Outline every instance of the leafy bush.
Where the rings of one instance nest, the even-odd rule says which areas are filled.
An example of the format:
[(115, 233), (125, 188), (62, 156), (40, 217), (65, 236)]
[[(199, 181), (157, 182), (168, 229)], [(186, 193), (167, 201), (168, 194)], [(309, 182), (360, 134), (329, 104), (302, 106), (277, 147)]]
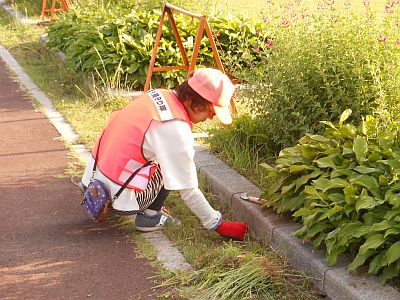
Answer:
[(340, 16), (335, 10), (316, 15), (297, 15), (291, 19), (280, 18), (278, 24), (269, 23), (273, 44), (263, 63), (243, 74), (249, 83), (248, 97), (253, 99), (248, 104), (251, 110), (263, 121), (264, 127), (275, 147), (280, 149), (293, 145), (305, 132), (322, 133), (323, 127), (318, 120), (328, 120), (337, 122), (341, 112), (348, 108), (352, 109), (355, 120), (361, 120), (361, 116), (371, 114), (382, 120), (382, 126), (390, 126), (399, 119), (400, 75), (400, 40), (397, 14), (387, 14), (381, 18), (375, 18), (371, 13), (364, 16), (344, 14)]
[[(78, 6), (62, 16), (60, 20), (50, 26), (48, 33), (48, 46), (65, 52), (70, 67), (75, 70), (81, 70), (86, 73), (98, 72), (100, 76), (111, 76), (117, 72), (126, 84), (130, 83), (135, 88), (143, 86), (145, 82), (157, 31), (161, 12), (157, 11), (150, 12), (135, 10), (128, 3), (117, 5), (113, 4)], [(257, 22), (240, 18), (227, 18), (217, 17), (209, 20), (210, 25), (214, 30), (222, 56), (224, 62), (233, 60), (235, 64), (245, 66), (261, 59), (259, 53), (266, 47), (266, 32), (263, 22)], [(183, 65), (181, 55), (168, 21), (166, 21), (156, 61), (156, 66)], [(174, 14), (184, 45), (190, 57), (192, 52), (198, 24), (191, 19), (181, 14)], [(153, 86), (162, 86), (172, 87), (187, 77), (183, 71), (173, 71), (169, 72), (155, 73), (152, 79)], [(197, 64), (209, 66), (214, 63), (212, 52), (207, 37), (203, 37)]]
[(400, 150), (396, 141), (397, 132), (389, 132), (377, 136), (378, 120), (368, 115), (358, 127), (351, 124), (343, 124), (352, 111), (346, 110), (341, 116), (339, 125), (335, 126), (330, 122), (321, 122), (326, 125), (325, 135), (305, 134), (296, 146), (282, 149), (274, 167), (264, 164), (276, 181), (266, 192), (270, 204), (278, 213), (290, 213), (304, 225), (296, 234), (300, 239), (311, 240), (314, 247), (326, 244), (328, 264), (335, 264), (338, 255), (347, 252), (356, 257), (348, 268), (350, 272), (365, 263), (369, 264), (369, 273), (375, 274), (380, 273), (382, 283), (400, 274), (400, 162)]

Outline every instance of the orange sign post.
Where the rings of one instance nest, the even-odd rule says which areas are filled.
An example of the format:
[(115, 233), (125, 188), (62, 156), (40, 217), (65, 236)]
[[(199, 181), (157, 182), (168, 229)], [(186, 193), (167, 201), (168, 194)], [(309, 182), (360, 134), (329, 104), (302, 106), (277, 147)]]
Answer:
[(57, 8), (56, 6), (57, 4), (57, 0), (52, 0), (51, 5), (50, 7), (47, 7), (47, 0), (42, 0), (42, 6), (41, 19), (44, 19), (46, 13), (50, 13), (50, 19), (52, 20), (56, 19), (54, 17), (56, 12), (65, 12), (69, 10), (70, 1), (68, 0), (60, 0), (60, 4)]
[[(174, 70), (187, 70), (188, 78), (195, 69), (197, 59), (202, 39), (205, 31), (210, 43), (215, 61), (218, 69), (225, 73), (219, 56), (217, 50), (210, 26), (207, 21), (206, 16), (189, 12), (185, 10), (165, 2), (162, 12), (155, 42), (148, 72), (144, 89), (145, 91), (149, 90), (152, 76), (154, 72), (162, 72)], [(164, 66), (156, 67), (155, 64), (159, 45), (161, 38), (164, 21), (166, 13), (167, 14), (173, 33), (181, 53), (184, 64), (175, 66)], [(189, 62), (187, 53), (183, 45), (173, 14), (174, 12), (178, 12), (199, 20), (199, 24), (196, 35), (192, 57)], [(234, 112), (237, 113), (237, 109), (232, 97), (230, 104)]]

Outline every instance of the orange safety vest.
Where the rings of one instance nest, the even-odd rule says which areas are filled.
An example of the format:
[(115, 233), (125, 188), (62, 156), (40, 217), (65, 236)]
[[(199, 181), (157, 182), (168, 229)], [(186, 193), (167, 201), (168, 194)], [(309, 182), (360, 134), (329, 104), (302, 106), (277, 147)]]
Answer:
[[(153, 121), (163, 122), (175, 119), (180, 119), (186, 121), (192, 128), (192, 123), (190, 120), (185, 108), (172, 91), (158, 89), (160, 90), (151, 90), (133, 101), (125, 107), (112, 113), (109, 123), (97, 141), (92, 151), (92, 157), (95, 158), (97, 150), (100, 144), (97, 161), (97, 167), (104, 175), (117, 184), (122, 185), (126, 182), (130, 175), (147, 162), (143, 154), (143, 144), (145, 135), (150, 126)], [(141, 169), (131, 181), (128, 187), (139, 191), (145, 190), (150, 178), (156, 170), (156, 166), (151, 164)]]

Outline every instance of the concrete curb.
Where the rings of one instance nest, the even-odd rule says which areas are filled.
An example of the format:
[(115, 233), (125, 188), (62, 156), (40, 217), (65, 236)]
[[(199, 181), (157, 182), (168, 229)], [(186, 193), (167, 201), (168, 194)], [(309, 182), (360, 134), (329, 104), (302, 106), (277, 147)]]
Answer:
[[(5, 48), (0, 45), (0, 59), (4, 60), (11, 71), (14, 72), (22, 86), (42, 105), (45, 114), (64, 140), (65, 139), (70, 145), (72, 149), (76, 152), (81, 161), (86, 162), (90, 154), (85, 145), (75, 145), (74, 143), (78, 137), (70, 125), (66, 123), (64, 117), (55, 110), (51, 102), (47, 97), (37, 86), (24, 71), (17, 62)], [(164, 266), (166, 268), (172, 271), (187, 270), (192, 268), (186, 261), (182, 254), (179, 252), (162, 232), (158, 232), (151, 234), (146, 233), (141, 235), (157, 250), (157, 260), (161, 262)]]
[(301, 227), (299, 224), (292, 223), (288, 218), (279, 216), (270, 209), (262, 209), (256, 204), (241, 200), (240, 195), (244, 191), (256, 196), (261, 195), (261, 190), (207, 151), (201, 145), (196, 145), (195, 162), (200, 175), (204, 177), (212, 192), (221, 198), (224, 204), (232, 208), (236, 217), (249, 224), (252, 234), (267, 242), (273, 249), (288, 259), (293, 267), (308, 274), (313, 283), (333, 300), (400, 300), (400, 293), (389, 285), (381, 286), (377, 277), (360, 272), (355, 274), (348, 273), (346, 267), (351, 261), (345, 256), (339, 257), (337, 264), (333, 267), (327, 266), (324, 250), (314, 251), (311, 245), (293, 236), (293, 233)]
[(26, 15), (15, 10), (13, 6), (6, 3), (5, 0), (0, 0), (0, 5), (10, 16), (15, 18), (19, 20), (22, 23), (29, 25), (36, 25), (40, 24), (40, 21), (33, 20), (28, 18)]

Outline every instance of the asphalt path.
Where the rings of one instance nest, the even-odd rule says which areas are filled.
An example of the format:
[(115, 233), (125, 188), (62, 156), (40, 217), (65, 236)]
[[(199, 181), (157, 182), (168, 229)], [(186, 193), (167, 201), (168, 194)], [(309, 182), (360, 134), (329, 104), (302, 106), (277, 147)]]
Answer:
[(78, 188), (69, 178), (63, 175), (68, 163), (73, 161), (55, 128), (51, 124), (45, 115), (35, 108), (31, 98), (20, 86), (6, 66), (5, 62), (0, 59), (0, 254), (0, 299), (135, 299), (157, 299), (153, 288), (156, 271), (145, 258), (139, 258), (137, 247), (116, 222), (110, 221), (101, 224), (95, 223), (88, 219), (79, 204), (81, 196)]

